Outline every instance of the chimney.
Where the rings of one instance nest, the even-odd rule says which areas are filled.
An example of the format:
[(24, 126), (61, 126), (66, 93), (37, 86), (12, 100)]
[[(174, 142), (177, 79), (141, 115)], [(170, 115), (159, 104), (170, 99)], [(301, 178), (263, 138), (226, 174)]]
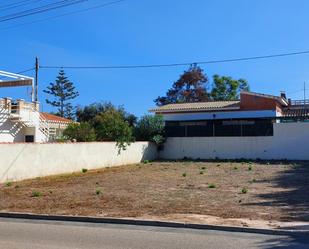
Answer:
[(280, 93), (280, 97), (286, 100), (287, 99), (285, 91), (281, 91)]
[(292, 105), (292, 101), (290, 97), (288, 100), (288, 105), (291, 106)]

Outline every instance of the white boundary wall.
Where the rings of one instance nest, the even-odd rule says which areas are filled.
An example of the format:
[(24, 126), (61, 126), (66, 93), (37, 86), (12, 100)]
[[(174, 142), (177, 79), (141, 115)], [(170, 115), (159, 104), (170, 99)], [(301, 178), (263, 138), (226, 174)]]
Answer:
[(160, 152), (160, 159), (182, 159), (185, 157), (196, 159), (213, 159), (217, 158), (222, 159), (238, 159), (242, 158), (251, 159), (277, 159), (300, 160), (309, 160), (309, 123), (274, 123), (274, 136), (266, 137), (182, 137), (168, 138), (166, 143), (164, 145), (164, 150)]
[(157, 149), (154, 144), (147, 142), (136, 142), (127, 147), (127, 149), (118, 154), (118, 149), (115, 142), (107, 142), (95, 143), (71, 143), (39, 144), (0, 144), (0, 182), (12, 181), (52, 175), (81, 171), (82, 168), (93, 169), (131, 164), (138, 163), (144, 160), (153, 160), (157, 158)]

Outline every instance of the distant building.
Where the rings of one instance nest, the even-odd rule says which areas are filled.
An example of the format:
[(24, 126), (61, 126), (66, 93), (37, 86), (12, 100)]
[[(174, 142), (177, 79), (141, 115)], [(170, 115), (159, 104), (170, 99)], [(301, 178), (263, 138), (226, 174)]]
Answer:
[(251, 92), (242, 92), (240, 95), (240, 100), (232, 101), (224, 101), (202, 102), (187, 103), (169, 104), (152, 109), (150, 112), (163, 115), (165, 122), (167, 137), (215, 137), (248, 136), (273, 136), (273, 123), (278, 122), (305, 121), (309, 121), (309, 101), (292, 101), (287, 99), (284, 93), (279, 96), (270, 95)]
[(27, 102), (22, 99), (14, 100), (7, 98), (0, 99), (0, 143), (29, 142), (34, 142), (41, 143), (54, 141), (62, 137), (63, 130), (73, 121), (46, 113), (40, 113), (39, 102), (36, 101), (38, 98), (37, 86), (35, 86), (34, 79), (28, 76), (13, 73), (4, 71), (0, 71), (0, 88), (7, 87), (24, 87), (26, 86), (31, 87), (31, 102)]
[(53, 141), (61, 137), (63, 130), (73, 121), (68, 119), (63, 118), (47, 113), (41, 113), (39, 110), (39, 104), (36, 102), (26, 102), (21, 99), (14, 101), (9, 98), (0, 99), (0, 142), (5, 142), (9, 143), (18, 142), (34, 142), (41, 143)]

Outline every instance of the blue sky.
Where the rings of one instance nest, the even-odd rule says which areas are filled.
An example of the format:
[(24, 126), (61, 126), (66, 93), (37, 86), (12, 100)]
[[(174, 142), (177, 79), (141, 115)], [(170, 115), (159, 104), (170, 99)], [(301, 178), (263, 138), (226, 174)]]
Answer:
[[(6, 29), (9, 26), (32, 21), (108, 2), (108, 0), (91, 0), (78, 6), (7, 22), (0, 22), (1, 42), (0, 70), (16, 72), (33, 67), (35, 55), (39, 57), (42, 65), (78, 66), (154, 64), (188, 62), (291, 52), (305, 50), (309, 50), (309, 28), (308, 21), (309, 1), (305, 0), (175, 0), (129, 0), (108, 7), (24, 26)], [(98, 101), (110, 101), (117, 105), (124, 105), (128, 111), (139, 116), (144, 114), (154, 105), (153, 100), (158, 96), (163, 94), (187, 67), (166, 68), (107, 70), (66, 70), (68, 76), (75, 84), (80, 93), (80, 97), (73, 104), (85, 105)], [(213, 74), (227, 75), (236, 78), (244, 78), (248, 80), (253, 91), (272, 94), (279, 94), (280, 90), (286, 90), (290, 98), (299, 99), (303, 97), (302, 89), (304, 80), (309, 82), (309, 54), (275, 59), (207, 65), (202, 66), (210, 79)], [(45, 95), (41, 92), (57, 75), (58, 69), (40, 69), (40, 100), (43, 104), (44, 111), (53, 110), (44, 103)], [(0, 96), (27, 97), (26, 88), (15, 89), (0, 89)], [(13, 1), (2, 0), (0, 6)], [(0, 11), (1, 16), (6, 13)]]

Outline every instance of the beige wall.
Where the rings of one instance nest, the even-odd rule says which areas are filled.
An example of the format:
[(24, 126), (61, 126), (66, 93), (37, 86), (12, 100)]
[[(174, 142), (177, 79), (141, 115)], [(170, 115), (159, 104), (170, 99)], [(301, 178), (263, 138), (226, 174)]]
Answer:
[(2, 182), (32, 178), (50, 175), (75, 172), (79, 171), (83, 168), (92, 169), (138, 163), (144, 160), (152, 160), (157, 158), (157, 153), (156, 146), (151, 143), (145, 142), (140, 142), (132, 143), (125, 151), (121, 151), (120, 156), (115, 142), (104, 142), (102, 143), (72, 143), (62, 144), (58, 143), (52, 144), (0, 144), (0, 182)]
[(274, 126), (274, 136), (268, 137), (188, 137), (168, 138), (166, 143), (164, 145), (164, 150), (160, 154), (160, 158), (165, 159), (182, 159), (185, 157), (197, 159), (212, 159), (216, 158), (225, 159), (237, 159), (241, 158), (254, 159), (278, 159), (301, 160), (309, 160), (309, 123), (276, 123)]

